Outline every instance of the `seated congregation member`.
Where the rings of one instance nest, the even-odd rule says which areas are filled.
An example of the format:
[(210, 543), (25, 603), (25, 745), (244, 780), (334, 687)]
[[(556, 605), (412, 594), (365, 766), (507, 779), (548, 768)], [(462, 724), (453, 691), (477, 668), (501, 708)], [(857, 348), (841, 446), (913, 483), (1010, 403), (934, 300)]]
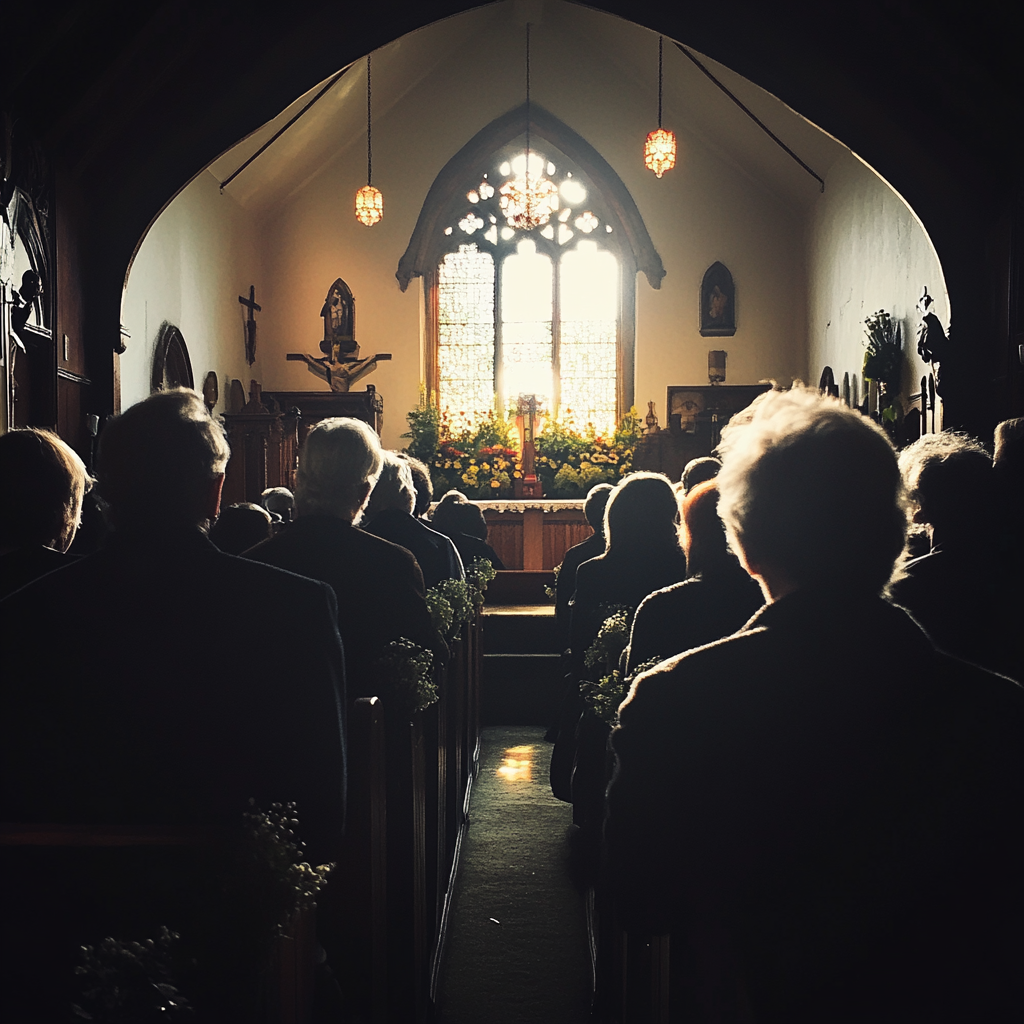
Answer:
[(1024, 417), (1000, 422), (995, 429), (993, 464), (1000, 544), (1000, 549), (1013, 564), (1017, 572), (1024, 571)]
[(899, 453), (899, 464), (912, 505), (913, 522), (925, 525), (930, 539), (930, 551), (905, 563), (903, 577), (892, 586), (892, 600), (908, 610), (942, 651), (1018, 678), (1020, 670), (1021, 624), (1024, 620), (1024, 599), (1009, 560), (994, 541), (999, 528), (991, 457), (979, 442), (963, 433), (946, 431), (925, 435)]
[(397, 452), (399, 457), (408, 463), (412, 477), (415, 490), (415, 503), (413, 511), (413, 515), (418, 519), (426, 520), (433, 498), (433, 486), (428, 468), (425, 463), (405, 452)]
[(909, 615), (881, 597), (903, 548), (907, 528), (902, 484), (894, 450), (881, 429), (859, 413), (808, 388), (762, 395), (723, 431), (719, 510), (733, 547), (769, 602), (740, 633), (667, 661), (636, 679), (611, 739), (616, 761), (605, 826), (608, 878), (622, 924), (633, 930), (672, 934), (674, 1021), (753, 1020), (766, 1022), (1018, 1020), (1024, 1010), (1021, 939), (1024, 771), (1024, 691), (1013, 682), (939, 653)]
[(0, 436), (0, 479), (4, 480), (5, 498), (0, 504), (0, 599), (7, 596), (33, 580), (68, 564), (73, 560), (65, 555), (78, 529), (85, 494), (91, 482), (81, 459), (70, 446), (51, 431), (28, 428), (13, 430)]
[(579, 565), (571, 616), (571, 677), (568, 700), (563, 703), (550, 773), (553, 794), (562, 799), (572, 799), (574, 821), (594, 840), (600, 827), (606, 778), (605, 761), (607, 726), (586, 707), (579, 691), (580, 680), (596, 681), (594, 672), (585, 666), (585, 656), (605, 619), (616, 609), (627, 608), (630, 616), (649, 593), (686, 578), (686, 563), (676, 530), (677, 505), (674, 489), (665, 475), (640, 472), (627, 476), (611, 493), (605, 511), (606, 552)]
[(238, 555), (271, 536), (273, 520), (271, 514), (265, 507), (248, 502), (241, 502), (230, 506), (222, 511), (209, 532), (210, 541), (220, 550), (229, 554)]
[(382, 467), (367, 504), (361, 514), (360, 526), (368, 532), (405, 548), (413, 554), (422, 572), (425, 587), (429, 589), (445, 579), (462, 580), (465, 576), (461, 560), (451, 539), (434, 530), (413, 515), (416, 493), (409, 464), (396, 453), (385, 450), (382, 454)]
[(686, 580), (650, 594), (640, 605), (633, 622), (625, 668), (628, 675), (641, 664), (655, 658), (661, 660), (719, 639), (739, 630), (765, 602), (760, 588), (728, 548), (724, 525), (718, 515), (719, 492), (714, 479), (695, 485), (683, 499), (681, 536), (686, 558), (688, 576)]
[(432, 526), (453, 540), (465, 567), (472, 564), (475, 558), (483, 558), (491, 562), (493, 569), (500, 571), (505, 569), (504, 564), (492, 547), (487, 542), (487, 524), (482, 510), (458, 490), (450, 490), (442, 498), (435, 509), (431, 522)]
[(556, 583), (556, 615), (559, 632), (564, 639), (565, 647), (569, 646), (571, 613), (570, 603), (575, 591), (577, 570), (582, 563), (604, 553), (605, 547), (604, 524), (604, 512), (613, 489), (612, 485), (605, 483), (594, 486), (588, 493), (584, 506), (584, 514), (594, 533), (589, 538), (567, 550), (560, 567)]
[[(294, 802), (310, 861), (318, 864), (338, 857), (345, 816), (344, 664), (333, 593), (326, 585), (222, 553), (207, 539), (206, 523), (216, 517), (229, 449), (222, 429), (193, 391), (175, 389), (156, 393), (107, 424), (99, 440), (97, 486), (113, 531), (99, 550), (0, 601), (0, 633), (6, 668), (0, 680), (0, 821), (125, 826), (209, 826), (219, 833), (240, 833), (251, 799), (265, 812), (276, 802)], [(106, 934), (141, 939), (153, 933), (132, 931), (148, 913), (174, 913), (187, 943), (202, 943), (208, 927), (188, 929), (198, 918), (216, 931), (231, 926), (196, 896), (195, 875), (168, 850), (128, 847), (121, 851), (36, 850), (23, 866), (30, 874), (56, 862), (61, 866), (35, 885), (5, 868), (0, 889), (0, 944), (5, 978), (0, 990), (0, 1018), (16, 1020), (61, 1020), (66, 1016), (77, 948)], [(214, 986), (237, 965), (234, 943), (223, 955)], [(38, 954), (37, 929), (45, 931), (46, 957)], [(137, 882), (126, 892), (119, 880), (124, 871)], [(18, 1014), (26, 997), (35, 1012)], [(29, 933), (10, 934), (11, 920)]]
[(109, 423), (102, 433), (98, 456), (98, 486), (113, 532), (99, 551), (33, 583), (0, 604), (0, 619), (9, 666), (2, 685), (0, 798), (4, 820), (142, 822), (224, 821), (241, 815), (248, 800), (299, 802), (304, 838), (324, 856), (336, 846), (344, 817), (344, 740), (340, 713), (344, 687), (342, 650), (334, 620), (334, 598), (328, 587), (224, 554), (211, 545), (204, 527), (216, 515), (229, 449), (223, 432), (194, 391), (174, 389), (154, 394)]
[(690, 460), (684, 468), (681, 478), (682, 489), (684, 495), (698, 485), (716, 477), (721, 467), (720, 459), (708, 456)]
[(437, 641), (425, 600), (423, 574), (410, 551), (352, 525), (368, 500), (381, 469), (382, 459), (378, 436), (367, 424), (352, 418), (331, 418), (320, 421), (310, 432), (299, 453), (295, 495), (296, 519), (289, 528), (245, 553), (248, 558), (329, 583), (337, 598), (337, 624), (344, 642), (349, 699), (378, 695), (371, 665), (389, 642), (404, 638), (430, 650)]
[(605, 512), (605, 535), (607, 547), (604, 553), (580, 565), (577, 572), (571, 619), (571, 646), (574, 671), (578, 680), (584, 676), (584, 657), (605, 618), (617, 607), (629, 608), (631, 615), (649, 593), (686, 579), (686, 560), (677, 532), (678, 505), (672, 486), (663, 474), (637, 472), (625, 477), (610, 495)]

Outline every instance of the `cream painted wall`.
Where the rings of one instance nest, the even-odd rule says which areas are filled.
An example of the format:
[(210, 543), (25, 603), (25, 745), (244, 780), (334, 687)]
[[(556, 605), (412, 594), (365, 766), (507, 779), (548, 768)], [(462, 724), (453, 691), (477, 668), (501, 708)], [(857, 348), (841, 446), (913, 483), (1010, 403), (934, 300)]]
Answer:
[[(653, 113), (650, 88), (599, 60), (581, 59), (566, 27), (553, 17), (535, 30), (533, 98), (592, 143), (618, 172), (636, 201), (668, 272), (658, 292), (640, 275), (637, 286), (636, 404), (642, 409), (652, 398), (664, 424), (666, 386), (707, 382), (707, 350), (720, 347), (729, 351), (728, 382), (739, 384), (774, 377), (786, 383), (806, 373), (802, 210), (792, 208), (699, 137), (680, 130), (681, 164), (659, 181), (642, 166), (643, 141)], [(262, 231), (265, 277), (265, 387), (273, 389), (323, 389), (302, 364), (285, 362), (286, 351), (314, 352), (322, 331), (318, 313), (329, 286), (340, 275), (351, 285), (356, 298), (356, 332), (363, 354), (386, 350), (395, 356), (368, 378), (385, 398), (384, 444), (399, 448), (407, 411), (415, 405), (422, 376), (421, 327), (422, 289), (414, 285), (403, 295), (393, 277), (431, 183), (446, 161), (480, 129), (523, 100), (521, 52), (463, 45), (457, 60), (441, 61), (374, 123), (374, 182), (384, 193), (385, 219), (370, 230), (354, 221), (351, 196), (365, 181), (365, 134), (350, 141), (298, 190), (267, 213)], [(732, 270), (737, 289), (738, 331), (732, 339), (701, 339), (698, 329), (698, 295), (703, 272), (717, 259)], [(399, 41), (374, 55), (374, 86), (397, 68), (413, 41)], [(481, 43), (512, 11), (500, 6), (481, 27)]]
[[(659, 181), (641, 165), (643, 142), (656, 110), (657, 36), (645, 29), (573, 4), (544, 2), (533, 31), (533, 98), (590, 142), (618, 173), (638, 205), (668, 273), (657, 291), (640, 275), (637, 284), (636, 405), (642, 412), (652, 399), (664, 425), (666, 386), (705, 383), (709, 348), (727, 350), (729, 384), (800, 378), (815, 383), (826, 361), (837, 373), (860, 371), (863, 318), (878, 308), (890, 309), (913, 334), (915, 301), (927, 282), (941, 319), (949, 321), (941, 273), (925, 232), (901, 199), (845, 147), (739, 76), (717, 67), (718, 74), (827, 178), (826, 193), (666, 43), (665, 124), (679, 133), (679, 165)], [(420, 281), (401, 293), (394, 276), (429, 188), (442, 167), (475, 133), (524, 100), (522, 6), (509, 2), (480, 8), (399, 39), (374, 53), (374, 183), (384, 192), (384, 221), (370, 229), (354, 221), (353, 194), (366, 181), (364, 64), (357, 64), (326, 97), (220, 195), (217, 187), (272, 131), (267, 125), (194, 180), (169, 204), (144, 241), (129, 277), (123, 320), (134, 337), (121, 365), (124, 404), (147, 395), (156, 335), (163, 319), (177, 323), (189, 345), (198, 384), (211, 367), (221, 377), (257, 378), (270, 390), (326, 390), (326, 385), (285, 354), (318, 351), (321, 306), (330, 284), (340, 275), (356, 297), (356, 335), (363, 354), (393, 353), (366, 381), (385, 397), (384, 444), (398, 448), (423, 377), (423, 297)], [(698, 328), (699, 285), (706, 268), (718, 259), (730, 268), (737, 288), (737, 334), (731, 338), (701, 338)], [(250, 371), (243, 360), (243, 309), (236, 300), (254, 282), (261, 306), (258, 362)], [(917, 363), (906, 381), (922, 376)]]
[(807, 266), (809, 383), (816, 384), (825, 365), (831, 366), (838, 384), (846, 373), (859, 376), (863, 388), (864, 319), (882, 308), (901, 321), (905, 354), (902, 399), (920, 391), (920, 379), (931, 370), (916, 353), (917, 301), (925, 284), (936, 303), (931, 308), (946, 327), (949, 323), (949, 302), (941, 267), (924, 227), (900, 196), (865, 163), (848, 151), (832, 167), (826, 177), (826, 187), (808, 222), (806, 249)]
[(224, 410), (228, 380), (238, 377), (248, 392), (250, 379), (262, 380), (266, 359), (262, 314), (256, 313), (258, 325), (256, 363), (249, 368), (244, 355), (246, 308), (238, 302), (238, 295), (248, 295), (250, 285), (255, 285), (257, 302), (264, 304), (258, 225), (229, 195), (221, 195), (215, 177), (204, 170), (172, 200), (150, 228), (132, 264), (122, 305), (122, 322), (132, 336), (121, 359), (121, 407), (125, 409), (150, 394), (154, 353), (161, 325), (168, 321), (179, 328), (188, 348), (197, 390), (210, 370), (217, 372), (220, 394), (217, 411)]

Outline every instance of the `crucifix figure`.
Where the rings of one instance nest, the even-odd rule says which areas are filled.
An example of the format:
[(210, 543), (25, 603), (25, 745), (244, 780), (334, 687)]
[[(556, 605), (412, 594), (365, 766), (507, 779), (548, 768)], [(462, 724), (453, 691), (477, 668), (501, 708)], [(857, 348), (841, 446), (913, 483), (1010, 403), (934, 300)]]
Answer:
[(535, 433), (539, 418), (539, 404), (535, 394), (518, 396), (516, 424), (520, 432), (521, 446), (522, 478), (515, 481), (515, 497), (520, 498), (538, 498), (542, 496), (542, 484), (536, 475), (535, 466)]
[(248, 308), (248, 317), (245, 323), (246, 333), (245, 342), (246, 360), (251, 367), (255, 360), (257, 326), (254, 315), (254, 311), (261, 311), (261, 306), (255, 302), (255, 288), (251, 285), (248, 300), (243, 296), (238, 297), (239, 303)]

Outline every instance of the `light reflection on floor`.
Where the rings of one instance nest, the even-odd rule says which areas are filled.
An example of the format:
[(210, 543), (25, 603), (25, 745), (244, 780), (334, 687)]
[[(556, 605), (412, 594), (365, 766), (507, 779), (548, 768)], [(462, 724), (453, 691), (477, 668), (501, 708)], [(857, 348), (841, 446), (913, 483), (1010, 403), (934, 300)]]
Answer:
[(505, 749), (502, 763), (496, 770), (496, 775), (507, 782), (530, 782), (532, 778), (533, 756), (534, 749), (533, 745), (524, 745)]

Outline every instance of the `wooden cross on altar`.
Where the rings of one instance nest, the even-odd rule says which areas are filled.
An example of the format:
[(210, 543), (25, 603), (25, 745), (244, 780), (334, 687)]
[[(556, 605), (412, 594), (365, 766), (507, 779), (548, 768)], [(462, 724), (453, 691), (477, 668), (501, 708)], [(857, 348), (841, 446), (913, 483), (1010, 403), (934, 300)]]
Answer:
[(255, 302), (255, 288), (251, 285), (248, 300), (243, 296), (238, 297), (239, 303), (248, 308), (248, 318), (245, 323), (246, 330), (245, 347), (247, 361), (250, 366), (255, 362), (256, 339), (256, 332), (257, 326), (254, 315), (254, 311), (261, 311), (261, 306)]
[(536, 395), (521, 395), (518, 400), (516, 424), (519, 429), (521, 438), (521, 453), (522, 477), (515, 480), (514, 490), (516, 498), (538, 498), (542, 496), (542, 485), (535, 472), (535, 434), (539, 410), (539, 405)]

